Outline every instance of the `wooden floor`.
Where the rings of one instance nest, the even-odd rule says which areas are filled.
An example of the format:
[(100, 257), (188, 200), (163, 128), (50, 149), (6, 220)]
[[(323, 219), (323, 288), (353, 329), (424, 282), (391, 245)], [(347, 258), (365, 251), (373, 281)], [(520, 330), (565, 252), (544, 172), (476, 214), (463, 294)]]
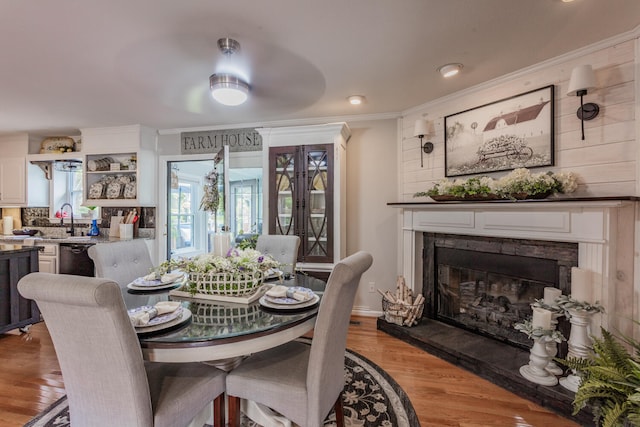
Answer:
[[(440, 426), (478, 427), (483, 426), (499, 427), (504, 426), (542, 426), (566, 427), (578, 425), (498, 387), (480, 378), (377, 330), (374, 318), (354, 317), (349, 333), (348, 347), (369, 359), (384, 369), (400, 384), (411, 400), (423, 427)], [(43, 322), (33, 326), (27, 336), (16, 331), (0, 336), (0, 427), (22, 426), (34, 416), (64, 394), (64, 385), (51, 341)]]

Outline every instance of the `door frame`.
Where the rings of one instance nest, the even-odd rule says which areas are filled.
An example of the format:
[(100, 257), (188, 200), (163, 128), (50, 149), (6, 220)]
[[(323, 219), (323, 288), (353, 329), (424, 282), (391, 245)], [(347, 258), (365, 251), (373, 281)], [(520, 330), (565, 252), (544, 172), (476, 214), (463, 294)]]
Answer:
[[(158, 213), (156, 218), (159, 235), (155, 256), (155, 266), (166, 260), (168, 227), (167, 220), (167, 213), (168, 190), (167, 186), (168, 174), (168, 162), (214, 160), (217, 153), (204, 153), (206, 154), (170, 155), (162, 155), (158, 157), (160, 174), (158, 189)], [(228, 167), (225, 161), (225, 168)], [(228, 215), (227, 210), (224, 215)]]

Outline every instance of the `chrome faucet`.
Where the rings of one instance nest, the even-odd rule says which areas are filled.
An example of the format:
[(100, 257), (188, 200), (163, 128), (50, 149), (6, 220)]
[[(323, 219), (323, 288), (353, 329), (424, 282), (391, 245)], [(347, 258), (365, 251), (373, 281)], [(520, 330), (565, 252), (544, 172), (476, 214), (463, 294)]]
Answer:
[(70, 209), (70, 213), (71, 225), (70, 230), (66, 231), (72, 236), (74, 236), (74, 224), (73, 213), (73, 209), (72, 205), (68, 203), (64, 203), (61, 207), (60, 211), (61, 217), (61, 225), (64, 226), (64, 209), (67, 205)]

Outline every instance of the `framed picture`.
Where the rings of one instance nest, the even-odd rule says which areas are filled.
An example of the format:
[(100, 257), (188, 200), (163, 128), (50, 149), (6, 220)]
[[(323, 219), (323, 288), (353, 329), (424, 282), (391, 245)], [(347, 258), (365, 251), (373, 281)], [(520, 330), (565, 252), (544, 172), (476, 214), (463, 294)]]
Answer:
[(550, 85), (444, 117), (445, 137), (445, 176), (449, 177), (507, 170), (523, 167), (529, 168), (554, 165), (554, 86)]

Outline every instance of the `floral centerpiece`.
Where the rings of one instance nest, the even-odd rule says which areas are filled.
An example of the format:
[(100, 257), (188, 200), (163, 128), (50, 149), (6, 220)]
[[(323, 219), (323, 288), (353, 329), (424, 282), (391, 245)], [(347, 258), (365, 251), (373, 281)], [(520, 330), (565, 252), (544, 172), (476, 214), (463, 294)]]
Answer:
[(266, 271), (279, 267), (279, 263), (270, 256), (253, 249), (241, 249), (231, 248), (225, 256), (217, 256), (210, 253), (204, 254), (191, 258), (180, 258), (166, 261), (158, 267), (158, 273), (163, 274), (168, 271), (179, 270), (187, 273), (186, 290), (192, 294), (221, 295), (239, 297), (253, 294), (261, 286)]
[(556, 173), (550, 172), (533, 174), (527, 168), (517, 168), (507, 175), (497, 180), (486, 176), (452, 180), (443, 179), (435, 183), (429, 191), (415, 193), (413, 197), (423, 197), (428, 196), (438, 201), (455, 200), (476, 200), (544, 198), (556, 193), (570, 193), (575, 191), (577, 187), (577, 176), (571, 172), (564, 172)]

